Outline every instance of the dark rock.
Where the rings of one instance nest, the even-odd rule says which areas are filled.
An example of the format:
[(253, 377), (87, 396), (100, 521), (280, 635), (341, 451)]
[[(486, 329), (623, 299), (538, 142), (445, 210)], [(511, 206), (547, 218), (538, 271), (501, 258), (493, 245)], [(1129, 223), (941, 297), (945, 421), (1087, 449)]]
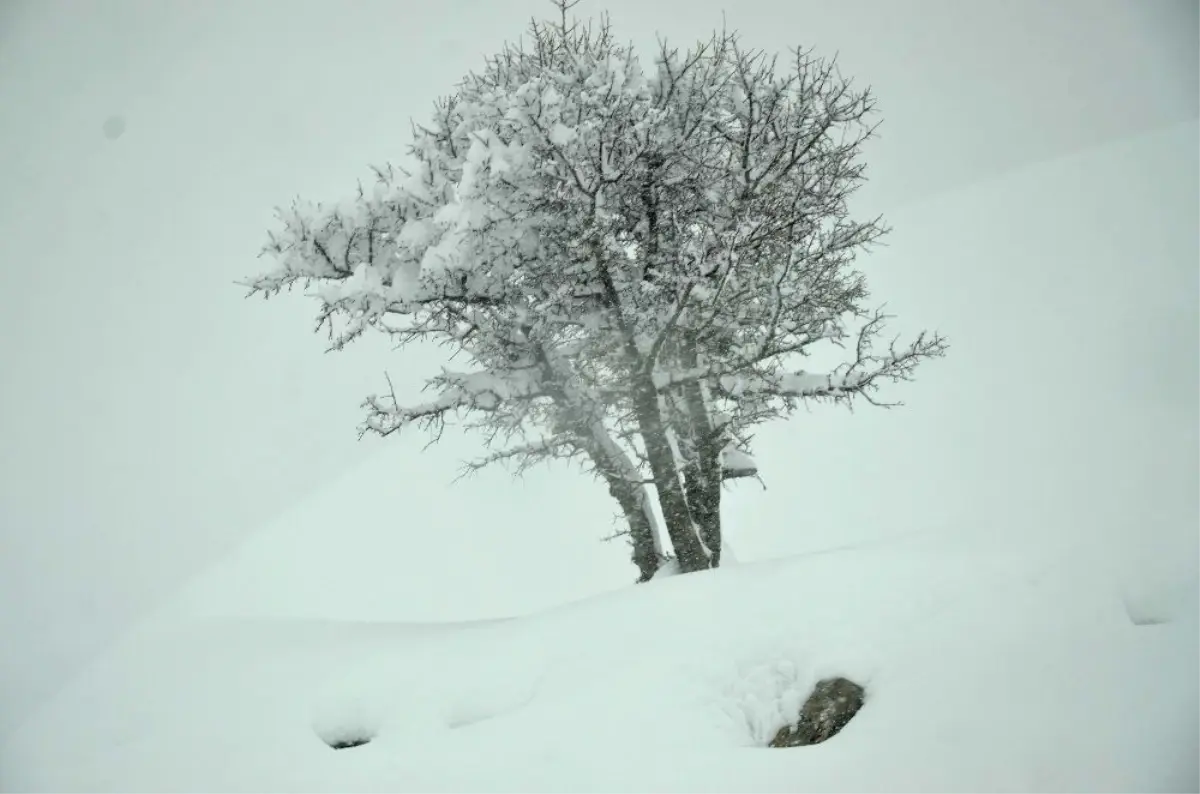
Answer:
[(770, 747), (789, 747), (804, 746), (821, 743), (835, 735), (858, 713), (864, 702), (864, 690), (860, 685), (841, 677), (819, 681), (801, 709), (799, 720), (796, 724), (783, 726), (770, 743)]
[(341, 739), (326, 742), (332, 749), (339, 750), (352, 748), (362, 746), (369, 743), (373, 737), (367, 736), (362, 736), (358, 737), (348, 737)]

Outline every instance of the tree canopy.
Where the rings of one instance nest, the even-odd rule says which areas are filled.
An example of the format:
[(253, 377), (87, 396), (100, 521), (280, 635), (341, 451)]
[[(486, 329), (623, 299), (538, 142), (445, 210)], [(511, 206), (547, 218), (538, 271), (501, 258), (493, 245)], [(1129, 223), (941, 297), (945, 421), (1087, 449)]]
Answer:
[[(401, 346), (422, 340), (443, 344), (471, 365), (430, 379), (431, 400), (402, 405), (392, 389), (366, 399), (363, 431), (385, 436), (418, 425), (436, 434), (452, 418), (484, 433), (488, 451), (468, 468), (509, 461), (519, 470), (545, 460), (577, 460), (602, 480), (621, 508), (642, 580), (650, 578), (669, 555), (659, 542), (658, 515), (684, 572), (717, 566), (721, 553), (720, 496), (726, 480), (756, 472), (749, 454), (752, 430), (811, 401), (876, 402), (880, 384), (910, 378), (920, 361), (944, 354), (947, 342), (935, 333), (881, 345), (887, 317), (873, 305), (854, 259), (887, 233), (880, 218), (854, 218), (848, 200), (865, 178), (861, 146), (873, 135), (874, 98), (840, 73), (835, 63), (796, 48), (786, 59), (743, 48), (736, 33), (721, 31), (683, 52), (663, 41), (648, 64), (614, 38), (607, 19), (585, 24), (569, 18), (570, 2), (558, 0), (559, 19), (531, 24), (526, 39), (506, 46), (435, 105), (431, 122), (413, 126), (408, 165), (376, 167), (374, 184), (333, 205), (298, 201), (280, 214), (266, 250), (274, 266), (248, 283), (251, 293), (270, 296), (300, 283), (319, 302), (318, 324), (337, 350), (366, 332), (385, 334)], [(813, 350), (843, 347), (842, 365), (814, 373), (802, 366)]]

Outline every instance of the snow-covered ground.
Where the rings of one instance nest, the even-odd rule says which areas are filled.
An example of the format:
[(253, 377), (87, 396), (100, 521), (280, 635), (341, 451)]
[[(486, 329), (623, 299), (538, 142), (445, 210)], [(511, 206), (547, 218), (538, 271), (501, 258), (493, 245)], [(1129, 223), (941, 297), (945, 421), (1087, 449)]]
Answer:
[[(401, 441), (265, 529), (59, 692), (0, 746), (0, 789), (20, 791), (600, 791), (1199, 790), (1197, 575), (1194, 260), (1172, 248), (1195, 223), (1195, 122), (1087, 153), (892, 216), (898, 232), (870, 276), (903, 317), (933, 321), (955, 341), (954, 355), (906, 390), (903, 413), (818, 411), (762, 434), (756, 452), (770, 490), (738, 486), (728, 497), (730, 538), (744, 564), (635, 587), (620, 545), (598, 545), (612, 511), (601, 489), (564, 470), (465, 483), (446, 492), (455, 454)], [(867, 705), (841, 735), (820, 746), (777, 751), (762, 747), (819, 677), (845, 674), (867, 685)], [(1013, 341), (1017, 322), (1039, 329), (1044, 346)], [(373, 735), (366, 746), (334, 752), (324, 742)], [(1181, 200), (1154, 204), (1168, 182)], [(1088, 280), (1059, 264), (1085, 260)]]
[[(1191, 591), (1149, 607), (1162, 624), (1135, 625), (1112, 581), (1082, 569), (1077, 556), (956, 547), (943, 538), (734, 566), (714, 573), (673, 577), (515, 620), (433, 625), (282, 619), (197, 619), (149, 624), (69, 689), (9, 746), (3, 760), (6, 788), (34, 791), (1180, 791), (1197, 789), (1197, 609)], [(866, 706), (839, 736), (813, 748), (765, 749), (772, 734), (793, 717), (816, 679), (845, 674), (867, 687)], [(324, 743), (374, 737), (366, 746), (334, 751)]]
[[(1005, 347), (1006, 293), (993, 291), (991, 302), (962, 301), (958, 352), (1045, 383), (1091, 382), (1091, 410), (1076, 390), (1009, 390), (997, 414), (995, 385), (934, 370), (911, 388), (912, 404), (900, 414), (820, 412), (763, 435), (758, 452), (771, 490), (731, 490), (729, 535), (744, 564), (634, 587), (620, 544), (598, 545), (612, 511), (601, 490), (569, 471), (550, 470), (510, 484), (499, 471), (448, 490), (454, 455), (401, 440), (266, 528), (231, 559), (204, 575), (48, 703), (0, 748), (0, 789), (22, 791), (652, 791), (1174, 791), (1199, 789), (1195, 411), (1182, 394), (1153, 388), (1162, 350), (1140, 363), (1142, 391), (1104, 396), (1103, 348), (1074, 363)], [(953, 220), (981, 246), (1004, 245), (967, 225), (988, 206), (1018, 208), (1014, 196), (1071, 182), (1136, 179), (1148, 154), (1195, 138), (1192, 123), (1133, 143), (1108, 147), (928, 208), (926, 218)], [(842, 734), (821, 746), (780, 750), (762, 747), (819, 678), (836, 672), (865, 683), (868, 703)], [(1107, 237), (1071, 242), (1150, 301), (1154, 288), (1117, 269), (1131, 231), (1109, 225)], [(902, 438), (926, 438), (922, 467), (882, 467)], [(989, 415), (1006, 430), (976, 445), (972, 434)], [(1028, 269), (1059, 256), (1052, 246), (1029, 250)], [(374, 736), (366, 746), (334, 752), (324, 742)], [(1047, 224), (1102, 210), (1075, 203)], [(922, 240), (900, 239), (896, 256), (920, 255)], [(1056, 308), (1026, 302), (1022, 316), (1032, 321)], [(830, 499), (830, 483), (860, 497)], [(844, 437), (847, 422), (872, 431)], [(905, 300), (902, 280), (885, 288)], [(486, 510), (471, 501), (488, 492)]]

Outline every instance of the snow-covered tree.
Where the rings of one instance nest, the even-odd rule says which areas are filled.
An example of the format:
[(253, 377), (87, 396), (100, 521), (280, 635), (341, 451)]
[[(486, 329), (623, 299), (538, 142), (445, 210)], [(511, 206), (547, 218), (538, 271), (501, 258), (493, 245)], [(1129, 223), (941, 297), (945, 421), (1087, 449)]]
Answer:
[[(602, 479), (621, 507), (642, 579), (650, 578), (664, 559), (650, 496), (657, 504), (674, 554), (684, 572), (718, 566), (721, 548), (720, 501), (725, 481), (756, 472), (748, 447), (753, 428), (811, 401), (871, 401), (882, 382), (909, 379), (920, 360), (944, 354), (946, 343), (935, 333), (877, 350), (886, 317), (873, 307), (854, 259), (887, 231), (878, 219), (852, 219), (847, 200), (864, 179), (861, 147), (872, 133), (873, 98), (840, 75), (834, 64), (797, 49), (785, 62), (742, 47), (736, 34), (723, 31), (683, 53), (662, 41), (650, 65), (613, 37), (607, 21), (584, 25), (568, 18), (571, 2), (557, 0), (558, 20), (532, 24), (526, 41), (506, 46), (436, 105), (431, 124), (414, 127), (409, 168), (377, 168), (374, 186), (337, 205), (298, 203), (285, 212), (267, 247), (275, 266), (248, 283), (252, 293), (269, 296), (300, 282), (320, 301), (318, 328), (327, 330), (336, 349), (368, 331), (385, 333), (401, 345), (420, 340), (440, 342), (473, 363), (467, 371), (445, 371), (428, 383), (436, 397), (420, 405), (401, 405), (393, 392), (367, 399), (364, 431), (386, 435), (417, 424), (437, 433), (452, 416), (485, 433), (490, 451), (470, 468), (509, 460), (520, 468), (545, 460), (577, 460)], [(842, 366), (817, 374), (802, 368), (806, 355), (832, 345), (847, 350)]]

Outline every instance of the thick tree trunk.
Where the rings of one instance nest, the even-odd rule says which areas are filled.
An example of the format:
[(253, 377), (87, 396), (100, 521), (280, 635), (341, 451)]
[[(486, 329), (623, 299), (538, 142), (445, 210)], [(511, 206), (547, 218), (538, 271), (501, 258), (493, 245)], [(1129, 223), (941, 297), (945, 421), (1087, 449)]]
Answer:
[[(629, 485), (615, 478), (607, 479), (610, 494), (620, 505), (628, 525), (632, 552), (632, 560), (639, 570), (638, 583), (647, 582), (654, 576), (663, 561), (656, 549), (654, 530), (641, 500)], [(641, 485), (632, 486), (640, 490)]]
[(589, 454), (598, 472), (605, 480), (611, 495), (620, 505), (629, 528), (629, 535), (632, 548), (632, 560), (639, 570), (638, 582), (648, 582), (657, 571), (664, 559), (657, 535), (656, 521), (651, 510), (646, 492), (636, 468), (625, 453), (619, 448), (604, 428), (597, 423), (591, 427), (588, 446)]
[(703, 487), (699, 508), (701, 513), (700, 528), (702, 539), (710, 551), (712, 567), (718, 567), (720, 563), (723, 543), (721, 516), (721, 477), (719, 452), (702, 449), (700, 465)]
[[(600, 251), (596, 251), (595, 260), (606, 303), (613, 312), (623, 338), (624, 356), (629, 369), (633, 406), (667, 531), (682, 572), (687, 573), (710, 568), (710, 562), (698, 535), (688, 505), (658, 402), (657, 390), (637, 344), (631, 326), (623, 310), (621, 296)], [(653, 264), (657, 247), (657, 231), (653, 230), (649, 237), (648, 263)]]
[[(713, 428), (709, 408), (700, 384), (693, 381), (682, 388), (695, 458), (684, 470), (686, 491), (693, 518), (699, 530), (701, 539), (709, 551), (711, 567), (719, 567), (722, 542), (721, 517), (721, 489), (723, 478), (720, 459), (721, 449), (719, 435)], [(694, 340), (686, 339), (681, 347), (681, 361), (685, 369), (695, 368), (698, 363)]]
[(701, 464), (697, 461), (687, 463), (683, 470), (685, 489), (689, 507), (698, 530), (699, 536), (708, 552), (710, 561), (710, 567), (717, 568), (720, 564), (722, 540), (719, 503), (720, 493), (719, 488), (713, 488), (710, 479), (702, 473)]
[(553, 355), (544, 347), (538, 347), (537, 354), (547, 390), (562, 413), (563, 429), (572, 433), (583, 447), (599, 475), (605, 480), (610, 494), (620, 505), (629, 528), (630, 541), (633, 548), (632, 560), (639, 570), (639, 582), (648, 581), (657, 571), (664, 559), (657, 535), (656, 522), (637, 468), (610, 435), (600, 419), (588, 415), (571, 396), (559, 378)]
[(658, 403), (657, 392), (649, 376), (639, 374), (634, 385), (634, 406), (668, 535), (680, 564), (681, 571), (687, 573), (710, 568), (710, 561), (697, 533), (684, 491)]

